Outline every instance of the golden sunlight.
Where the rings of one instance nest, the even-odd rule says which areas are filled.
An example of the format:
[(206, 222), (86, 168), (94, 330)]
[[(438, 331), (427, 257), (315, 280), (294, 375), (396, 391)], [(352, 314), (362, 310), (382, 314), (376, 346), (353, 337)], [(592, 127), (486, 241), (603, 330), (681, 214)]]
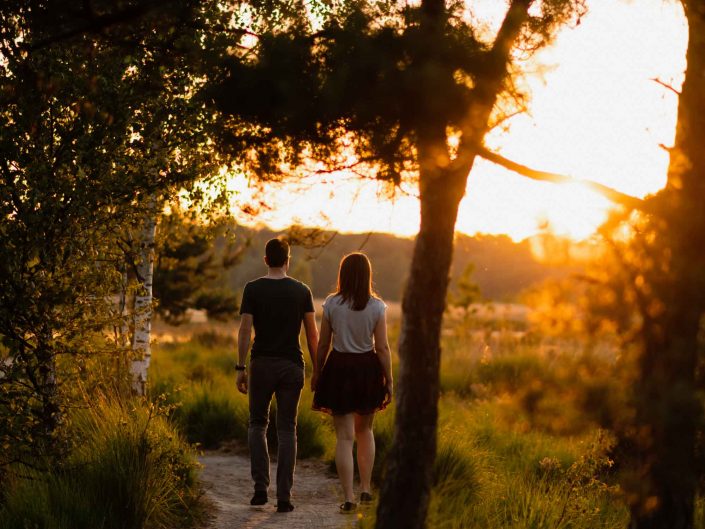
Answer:
[[(612, 2), (589, 0), (589, 12), (577, 27), (563, 29), (552, 46), (536, 55), (530, 69), (537, 72), (526, 79), (531, 92), (530, 113), (513, 117), (505, 130), (496, 129), (486, 138), (489, 148), (526, 166), (601, 183), (640, 198), (656, 191), (665, 184), (668, 156), (663, 146), (673, 143), (678, 97), (656, 80), (679, 88), (683, 80), (687, 39), (686, 22), (680, 3), (655, 0)], [(478, 160), (469, 179), (466, 196), (461, 205), (456, 229), (469, 234), (480, 233), (507, 234), (517, 241), (545, 230), (579, 240), (589, 237), (606, 217), (610, 202), (581, 185), (558, 185), (531, 181), (483, 160)], [(248, 187), (243, 177), (233, 177), (232, 188), (239, 190), (237, 205), (262, 203), (257, 220), (280, 230), (293, 222), (349, 232), (384, 231), (406, 236), (417, 232), (419, 219), (418, 203), (411, 192), (389, 202), (375, 182), (363, 182), (351, 176), (333, 178), (329, 175), (324, 184), (315, 179), (292, 188), (285, 185), (265, 185), (257, 189)], [(487, 16), (487, 28), (492, 28), (493, 11), (500, 2), (483, 0), (472, 4), (471, 17)]]

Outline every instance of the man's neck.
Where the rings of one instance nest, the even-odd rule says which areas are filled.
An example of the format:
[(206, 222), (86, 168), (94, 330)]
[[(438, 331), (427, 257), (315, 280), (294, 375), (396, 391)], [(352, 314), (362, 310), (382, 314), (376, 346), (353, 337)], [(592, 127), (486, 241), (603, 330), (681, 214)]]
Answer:
[(288, 277), (286, 271), (284, 267), (276, 268), (270, 268), (272, 267), (268, 268), (267, 278), (276, 279), (282, 279)]

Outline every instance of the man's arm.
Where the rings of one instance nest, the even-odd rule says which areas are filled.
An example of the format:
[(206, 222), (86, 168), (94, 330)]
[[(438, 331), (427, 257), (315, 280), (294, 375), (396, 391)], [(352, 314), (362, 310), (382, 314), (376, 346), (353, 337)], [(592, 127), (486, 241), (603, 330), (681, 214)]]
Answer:
[[(238, 365), (245, 365), (250, 346), (253, 318), (252, 314), (244, 313), (241, 316), (240, 325), (238, 333)], [(248, 389), (248, 379), (247, 370), (242, 371), (237, 371), (237, 389), (242, 393), (246, 394)]]
[(315, 312), (308, 312), (304, 314), (304, 320), (303, 320), (307, 344), (313, 367), (313, 371), (315, 372), (316, 366), (316, 355), (318, 347), (318, 342), (319, 336), (315, 316)]

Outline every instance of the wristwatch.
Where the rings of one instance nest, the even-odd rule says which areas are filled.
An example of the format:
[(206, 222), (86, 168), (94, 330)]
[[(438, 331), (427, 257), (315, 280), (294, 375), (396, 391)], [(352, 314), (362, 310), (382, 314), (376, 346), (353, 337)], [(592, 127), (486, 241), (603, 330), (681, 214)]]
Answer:
[(237, 364), (235, 366), (235, 370), (238, 371), (244, 371), (246, 370), (246, 366), (245, 365), (241, 365)]

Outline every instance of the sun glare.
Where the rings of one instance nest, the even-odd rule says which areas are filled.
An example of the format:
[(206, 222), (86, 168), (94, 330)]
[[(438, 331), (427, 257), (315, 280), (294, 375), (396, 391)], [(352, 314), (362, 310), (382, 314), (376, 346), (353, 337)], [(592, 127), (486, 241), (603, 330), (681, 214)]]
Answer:
[[(531, 93), (530, 112), (511, 119), (508, 130), (494, 130), (486, 139), (488, 146), (506, 157), (534, 168), (563, 174), (585, 180), (593, 180), (640, 198), (657, 191), (665, 184), (668, 157), (661, 145), (673, 144), (677, 107), (677, 96), (655, 80), (680, 88), (684, 76), (687, 26), (680, 2), (657, 0), (611, 2), (589, 0), (589, 12), (577, 27), (563, 29), (552, 46), (538, 53), (530, 70), (542, 73), (526, 77)], [(478, 160), (469, 178), (466, 196), (460, 206), (457, 229), (468, 234), (480, 233), (507, 234), (516, 241), (547, 230), (579, 240), (589, 237), (605, 219), (611, 204), (604, 198), (581, 185), (558, 185), (531, 181), (483, 160)], [(300, 187), (266, 186), (255, 189), (246, 187), (244, 177), (232, 177), (239, 194), (235, 209), (252, 200), (261, 206), (257, 220), (280, 230), (294, 222), (343, 231), (384, 231), (411, 236), (418, 231), (419, 211), (417, 198), (403, 194), (390, 203), (377, 184), (348, 176), (310, 185), (302, 194)], [(472, 18), (487, 16), (486, 28), (494, 28), (498, 1), (468, 2)]]

